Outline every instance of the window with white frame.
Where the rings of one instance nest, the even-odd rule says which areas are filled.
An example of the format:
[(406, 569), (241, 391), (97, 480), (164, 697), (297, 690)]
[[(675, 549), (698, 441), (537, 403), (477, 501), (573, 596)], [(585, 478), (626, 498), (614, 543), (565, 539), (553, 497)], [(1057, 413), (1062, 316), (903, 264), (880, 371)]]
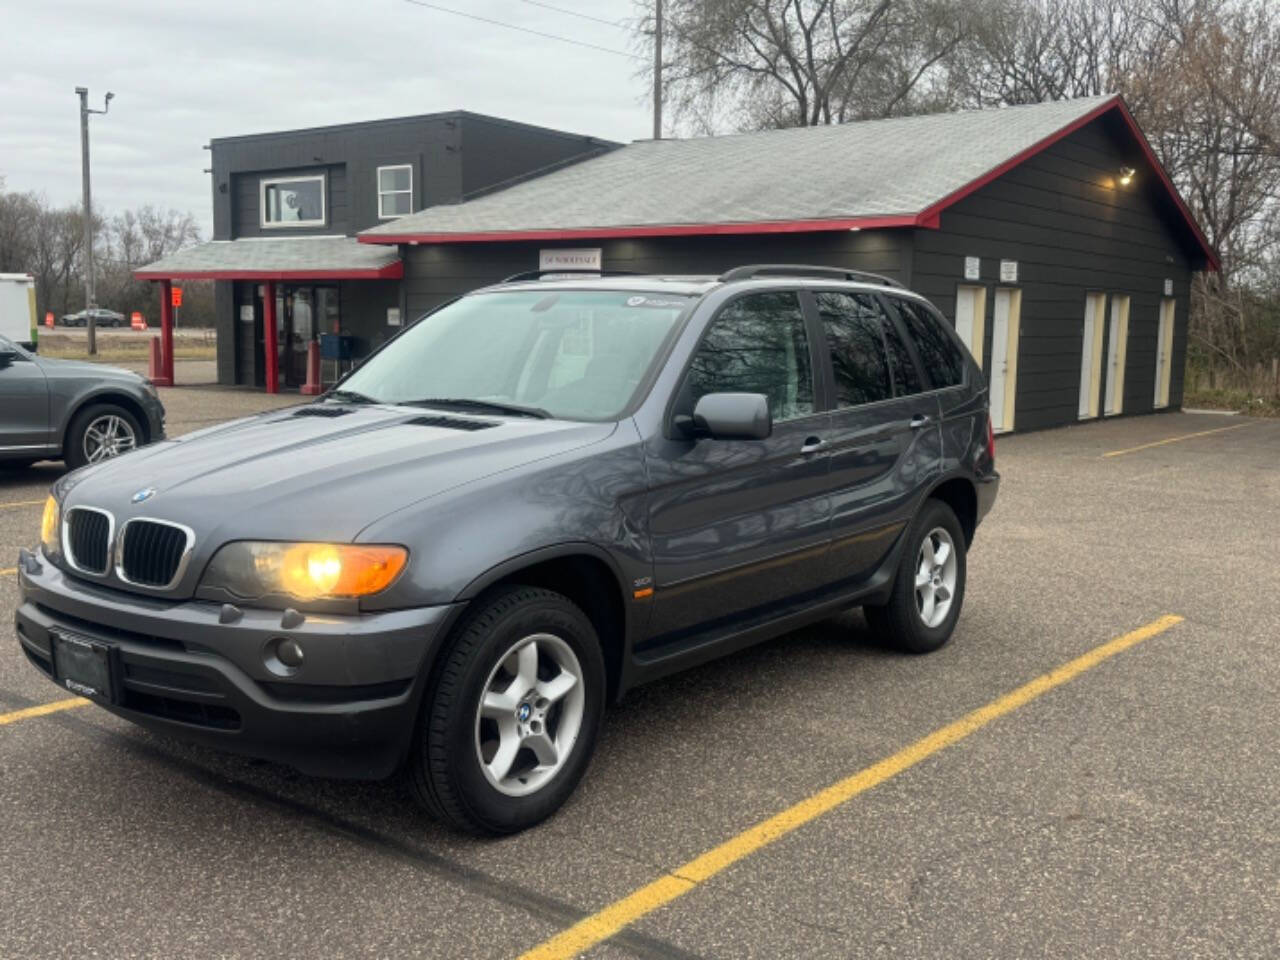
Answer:
[(261, 226), (265, 228), (325, 225), (326, 219), (325, 175), (288, 177), (264, 179), (260, 180)]
[(406, 215), (412, 212), (412, 166), (408, 164), (403, 165), (383, 166), (377, 168), (378, 202), (379, 217), (385, 219)]

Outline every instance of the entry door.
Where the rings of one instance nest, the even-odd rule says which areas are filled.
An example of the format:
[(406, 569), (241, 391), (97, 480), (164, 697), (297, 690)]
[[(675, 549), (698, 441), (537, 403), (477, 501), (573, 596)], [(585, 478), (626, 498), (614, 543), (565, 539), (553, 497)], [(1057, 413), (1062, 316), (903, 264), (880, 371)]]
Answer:
[(1172, 298), (1164, 298), (1160, 307), (1154, 401), (1154, 408), (1163, 408), (1169, 405), (1173, 333), (1176, 301)]
[(795, 292), (752, 293), (730, 302), (714, 320), (690, 366), (674, 404), (675, 413), (691, 412), (698, 397), (711, 392), (759, 392), (768, 396), (775, 427), (766, 440), (678, 439), (655, 438), (645, 448), (650, 488), (650, 528), (655, 586), (649, 640), (641, 646), (651, 649), (675, 644), (694, 634), (727, 633), (782, 612), (780, 605), (821, 585), (830, 518), (828, 434), (831, 416), (818, 405), (813, 342)]
[(990, 396), (990, 412), (993, 428), (997, 433), (1013, 430), (1016, 387), (1021, 295), (1021, 289), (1001, 287), (996, 289), (993, 312), (992, 357), (989, 374)]
[(1130, 297), (1126, 296), (1113, 296), (1111, 302), (1111, 311), (1108, 342), (1107, 395), (1104, 411), (1106, 415), (1114, 415), (1123, 412), (1124, 387), (1127, 352), (1128, 328)]
[(982, 286), (961, 285), (957, 288), (956, 311), (955, 317), (957, 333), (972, 355), (980, 368), (984, 368), (983, 357), (984, 349), (986, 288)]
[(1086, 301), (1083, 334), (1078, 419), (1097, 418), (1099, 412), (1099, 391), (1101, 375), (1103, 332), (1107, 294), (1088, 294)]

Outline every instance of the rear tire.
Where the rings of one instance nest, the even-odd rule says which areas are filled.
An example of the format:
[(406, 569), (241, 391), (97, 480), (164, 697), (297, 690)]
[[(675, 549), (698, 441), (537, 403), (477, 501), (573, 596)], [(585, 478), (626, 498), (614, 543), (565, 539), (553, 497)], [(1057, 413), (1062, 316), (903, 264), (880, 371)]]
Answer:
[(940, 501), (931, 499), (926, 502), (908, 530), (890, 598), (884, 605), (864, 605), (864, 613), (871, 628), (904, 652), (923, 654), (939, 649), (950, 639), (962, 607), (967, 573), (965, 537), (952, 508)]
[(510, 586), (483, 596), (447, 641), (428, 684), (407, 769), (408, 780), (416, 799), (436, 818), (456, 830), (497, 836), (522, 831), (555, 813), (573, 791), (588, 767), (602, 719), (606, 690), (605, 666), (599, 640), (589, 618), (565, 596), (541, 588)]

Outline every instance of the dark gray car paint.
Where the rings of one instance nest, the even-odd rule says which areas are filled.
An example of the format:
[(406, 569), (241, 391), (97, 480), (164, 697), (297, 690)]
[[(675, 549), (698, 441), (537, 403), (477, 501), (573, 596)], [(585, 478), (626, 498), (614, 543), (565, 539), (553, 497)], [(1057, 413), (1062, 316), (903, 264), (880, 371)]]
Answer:
[(129, 410), (137, 418), (144, 433), (143, 442), (150, 442), (164, 437), (164, 408), (144, 378), (130, 371), (105, 365), (40, 356), (20, 349), (12, 363), (0, 364), (0, 459), (61, 458), (68, 428), (77, 413), (93, 402), (113, 403)]
[[(404, 654), (387, 659), (377, 635), (361, 634), (367, 659), (360, 669), (338, 656), (319, 658), (279, 683), (342, 685), (375, 675), (387, 680), (414, 678), (416, 697), (447, 629), (485, 587), (545, 559), (568, 556), (589, 557), (607, 570), (624, 615), (616, 692), (772, 635), (850, 604), (884, 598), (891, 586), (903, 529), (924, 499), (944, 482), (960, 480), (975, 495), (978, 520), (993, 500), (997, 476), (985, 453), (986, 385), (970, 358), (966, 385), (850, 410), (824, 411), (777, 426), (768, 441), (689, 439), (674, 424), (673, 398), (705, 329), (728, 299), (747, 290), (802, 290), (832, 286), (789, 278), (722, 285), (609, 279), (542, 284), (538, 288), (660, 289), (702, 294), (626, 415), (617, 423), (585, 423), (465, 414), (497, 425), (472, 432), (414, 423), (425, 411), (401, 406), (344, 404), (339, 417), (298, 416), (299, 408), (275, 411), (207, 430), (69, 475), (54, 488), (66, 509), (82, 504), (110, 510), (119, 523), (141, 515), (183, 523), (196, 531), (195, 553), (182, 579), (170, 589), (143, 591), (106, 576), (65, 576), (46, 558), (24, 558), (18, 573), (25, 599), (18, 624), (32, 601), (88, 622), (114, 626), (130, 604), (156, 611), (147, 630), (231, 659), (247, 678), (263, 675), (252, 645), (238, 647), (210, 621), (217, 605), (195, 598), (201, 574), (218, 546), (235, 539), (322, 540), (404, 544), (411, 554), (406, 572), (389, 589), (356, 605), (303, 607), (306, 622), (354, 623), (403, 611), (445, 610)], [(265, 611), (254, 615), (261, 630), (290, 635), (289, 617)], [(830, 407), (828, 358), (816, 359), (820, 407)], [(131, 505), (132, 494), (149, 486), (158, 492), (140, 506)], [(404, 704), (403, 752), (416, 699)], [(815, 454), (800, 451), (816, 438), (826, 442)], [(930, 416), (928, 427), (911, 428), (913, 417)], [(365, 766), (356, 775), (385, 772)], [(632, 596), (653, 585), (653, 596)]]

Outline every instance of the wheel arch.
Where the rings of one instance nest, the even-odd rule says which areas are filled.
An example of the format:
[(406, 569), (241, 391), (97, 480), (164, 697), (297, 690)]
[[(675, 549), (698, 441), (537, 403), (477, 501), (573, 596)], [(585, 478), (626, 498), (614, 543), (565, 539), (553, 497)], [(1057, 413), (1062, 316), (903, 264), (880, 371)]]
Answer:
[(146, 413), (140, 403), (126, 393), (115, 391), (109, 388), (78, 399), (68, 411), (62, 433), (60, 448), (65, 456), (70, 438), (70, 431), (76, 420), (83, 411), (94, 405), (101, 404), (113, 404), (126, 410), (137, 420), (142, 436), (141, 446), (151, 442), (149, 421)]
[(976, 487), (972, 479), (959, 475), (953, 475), (943, 479), (930, 489), (926, 499), (936, 499), (948, 505), (959, 520), (964, 537), (966, 549), (972, 545), (976, 530), (978, 505)]
[(629, 609), (623, 587), (623, 578), (613, 557), (606, 550), (587, 542), (569, 542), (527, 552), (496, 565), (474, 579), (458, 594), (457, 602), (469, 602), (493, 587), (516, 584), (542, 587), (564, 595), (581, 608), (591, 622), (600, 640), (605, 661), (609, 697), (614, 700), (620, 691), (625, 653), (631, 633)]

